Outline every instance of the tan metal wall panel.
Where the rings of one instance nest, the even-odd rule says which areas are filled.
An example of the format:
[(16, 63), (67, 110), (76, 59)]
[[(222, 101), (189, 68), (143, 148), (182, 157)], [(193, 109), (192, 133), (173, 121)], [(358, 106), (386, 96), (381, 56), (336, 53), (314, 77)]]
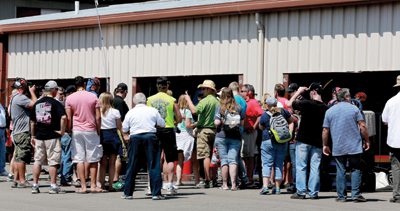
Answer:
[[(104, 41), (106, 46), (105, 55), (101, 48), (99, 30), (95, 28), (69, 29), (54, 31), (18, 34), (10, 35), (9, 42), (10, 61), (8, 78), (23, 77), (34, 79), (72, 78), (78, 75), (86, 77), (111, 77), (111, 90), (120, 82), (124, 82), (132, 86), (132, 77), (196, 75), (225, 74), (244, 74), (246, 83), (253, 83), (258, 89), (257, 79), (260, 74), (257, 69), (258, 59), (258, 50), (257, 31), (253, 14), (169, 21), (149, 23), (131, 24), (120, 24), (103, 26)], [(218, 86), (226, 86), (229, 84), (218, 84)], [(108, 73), (104, 67), (108, 67)]]
[(314, 9), (270, 13), (265, 15), (266, 40), (265, 49), (265, 91), (273, 91), (273, 87), (276, 82), (281, 82), (283, 73), (332, 72), (365, 71), (383, 71), (400, 69), (400, 30), (400, 2), (393, 3)]

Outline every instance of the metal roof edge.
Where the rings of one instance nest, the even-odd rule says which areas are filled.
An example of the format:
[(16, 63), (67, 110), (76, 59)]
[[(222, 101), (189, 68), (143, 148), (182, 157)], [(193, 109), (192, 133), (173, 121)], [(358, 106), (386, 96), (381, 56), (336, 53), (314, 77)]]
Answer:
[[(394, 1), (395, 0), (312, 0), (314, 1), (306, 0), (249, 0), (247, 1), (243, 1), (195, 6), (184, 7), (136, 12), (131, 12), (105, 15), (101, 15), (100, 18), (102, 24), (109, 24), (133, 22), (140, 22), (157, 21), (171, 19), (197, 17), (201, 16), (203, 17), (227, 14), (237, 14), (253, 12), (258, 12), (271, 10), (288, 9), (323, 6), (343, 5), (350, 4), (370, 3)], [(33, 31), (53, 30), (67, 28), (75, 28), (93, 26), (97, 25), (97, 16), (90, 16), (90, 17), (62, 19), (13, 24), (6, 24), (0, 25), (0, 34)]]

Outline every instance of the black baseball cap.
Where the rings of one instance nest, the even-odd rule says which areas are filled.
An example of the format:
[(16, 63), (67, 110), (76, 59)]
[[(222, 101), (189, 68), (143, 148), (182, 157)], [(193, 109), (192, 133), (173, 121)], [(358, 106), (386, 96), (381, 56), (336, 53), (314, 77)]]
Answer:
[(287, 91), (289, 93), (291, 93), (297, 91), (299, 87), (297, 83), (292, 83), (288, 86)]
[(67, 94), (71, 93), (76, 92), (76, 87), (74, 85), (70, 85), (65, 89), (64, 93)]
[(128, 86), (124, 83), (119, 83), (116, 88), (118, 90), (127, 91), (128, 90)]

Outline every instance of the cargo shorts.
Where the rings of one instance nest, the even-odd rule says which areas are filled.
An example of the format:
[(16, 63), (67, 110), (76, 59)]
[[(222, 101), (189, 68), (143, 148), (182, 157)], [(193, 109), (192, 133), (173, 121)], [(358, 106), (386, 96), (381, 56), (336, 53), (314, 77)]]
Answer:
[(207, 128), (198, 128), (197, 131), (197, 159), (200, 159), (211, 158), (213, 148), (215, 139), (216, 131), (215, 129)]
[(20, 163), (30, 164), (31, 158), (31, 149), (32, 147), (30, 142), (31, 138), (29, 132), (25, 132), (21, 133), (13, 135), (13, 139), (15, 147), (15, 152), (14, 156), (15, 162)]

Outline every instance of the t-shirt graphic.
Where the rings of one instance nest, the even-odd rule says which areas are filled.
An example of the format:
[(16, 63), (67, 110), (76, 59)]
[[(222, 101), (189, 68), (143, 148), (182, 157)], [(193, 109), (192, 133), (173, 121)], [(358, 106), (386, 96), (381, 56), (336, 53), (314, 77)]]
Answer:
[(167, 115), (167, 108), (170, 104), (168, 103), (170, 102), (164, 101), (161, 99), (157, 99), (151, 102), (151, 107), (152, 107), (158, 110), (160, 114), (163, 119), (166, 119)]
[(51, 110), (52, 106), (51, 104), (47, 102), (42, 102), (44, 103), (37, 104), (35, 111), (36, 113), (36, 118), (37, 122), (45, 124), (51, 124), (51, 118), (52, 120), (51, 114)]

